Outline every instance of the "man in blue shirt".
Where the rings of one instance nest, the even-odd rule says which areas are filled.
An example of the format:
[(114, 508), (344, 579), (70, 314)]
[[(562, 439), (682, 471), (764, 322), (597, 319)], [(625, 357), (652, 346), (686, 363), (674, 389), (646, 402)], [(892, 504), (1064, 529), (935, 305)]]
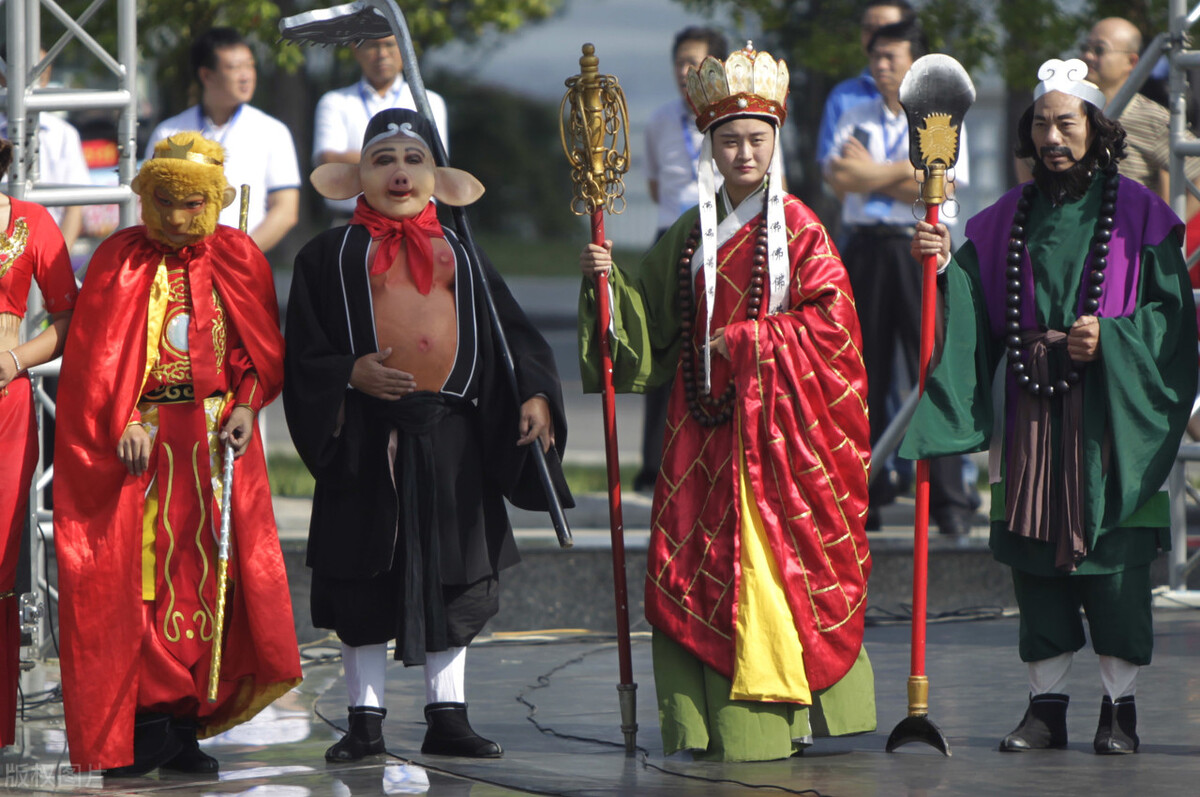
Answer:
[[(824, 107), (818, 135), (817, 158), (822, 163), (827, 159), (833, 144), (834, 134), (841, 114), (855, 105), (881, 96), (867, 66), (861, 73), (836, 85), (827, 97)], [(916, 12), (907, 0), (870, 0), (865, 7), (860, 22), (860, 37), (862, 49), (866, 53), (871, 36), (881, 27), (912, 18)]]

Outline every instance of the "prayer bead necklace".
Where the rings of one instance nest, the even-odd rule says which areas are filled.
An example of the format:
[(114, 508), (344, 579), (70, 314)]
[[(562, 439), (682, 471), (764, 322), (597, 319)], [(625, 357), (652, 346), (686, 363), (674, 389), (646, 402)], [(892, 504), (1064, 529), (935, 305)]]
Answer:
[[(1023, 285), (1021, 268), (1026, 242), (1026, 225), (1036, 186), (1031, 182), (1023, 190), (1014, 214), (1007, 254), (1006, 279), (1006, 333), (1007, 359), (1018, 385), (1032, 395), (1048, 398), (1068, 393), (1080, 380), (1080, 375), (1073, 362), (1064, 376), (1051, 384), (1041, 384), (1032, 378), (1022, 357), (1021, 324), (1021, 306)], [(1103, 292), (1107, 259), (1114, 221), (1115, 206), (1119, 177), (1113, 165), (1106, 169), (1106, 180), (1100, 208), (1092, 239), (1090, 269), (1085, 269), (1086, 298), (1082, 308), (1087, 315), (1097, 312)]]
[[(696, 377), (697, 366), (692, 334), (696, 311), (692, 263), (700, 233), (698, 221), (693, 227), (682, 249), (678, 265), (678, 298), (683, 336), (681, 359), (685, 396), (691, 416), (703, 426), (712, 427), (731, 421), (736, 391), (732, 377), (722, 394), (715, 398), (709, 393), (701, 394)], [(758, 223), (746, 316), (748, 320), (757, 320), (760, 314), (765, 280), (768, 245), (767, 240), (766, 214), (765, 207)]]

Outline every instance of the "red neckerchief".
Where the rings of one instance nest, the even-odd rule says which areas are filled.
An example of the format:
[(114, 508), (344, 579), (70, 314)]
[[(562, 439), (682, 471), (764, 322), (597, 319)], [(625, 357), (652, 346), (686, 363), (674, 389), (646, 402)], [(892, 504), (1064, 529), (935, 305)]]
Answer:
[(409, 272), (420, 293), (426, 295), (430, 292), (433, 278), (432, 237), (444, 238), (445, 234), (437, 218), (434, 204), (430, 203), (417, 215), (411, 218), (395, 219), (374, 210), (361, 195), (350, 223), (364, 225), (373, 239), (379, 239), (379, 245), (369, 269), (369, 274), (373, 275), (385, 272), (393, 265), (398, 255), (400, 244), (404, 242)]

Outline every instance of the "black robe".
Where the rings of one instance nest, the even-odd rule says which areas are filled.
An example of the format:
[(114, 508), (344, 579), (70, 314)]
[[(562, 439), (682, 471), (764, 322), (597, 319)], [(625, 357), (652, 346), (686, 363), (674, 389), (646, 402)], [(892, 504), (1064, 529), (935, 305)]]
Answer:
[[(297, 254), (287, 309), (284, 407), (294, 444), (316, 481), (306, 563), (322, 577), (345, 579), (368, 578), (388, 571), (396, 560), (400, 495), (392, 481), (387, 448), (389, 429), (377, 421), (369, 403), (379, 401), (347, 387), (356, 358), (378, 351), (368, 276), (369, 233), (359, 224), (324, 231)], [(511, 390), (480, 286), (481, 275), (487, 280), (513, 359), (521, 402), (541, 393), (550, 403), (557, 445), (546, 457), (564, 507), (574, 506), (559, 465), (567, 434), (559, 379), (550, 347), (525, 316), (494, 267), (479, 253), (483, 274), (473, 274), (461, 241), (447, 228), (446, 237), (456, 255), (456, 297), (460, 319), (460, 356), (444, 391), (464, 390), (467, 380), (477, 385), (475, 410), (483, 467), (482, 503), (485, 523), (470, 539), (456, 541), (453, 547), (464, 555), (441, 558), (442, 583), (469, 584), (516, 563), (519, 558), (502, 497), (524, 509), (546, 509), (546, 501), (529, 446), (518, 447), (519, 403)], [(460, 373), (465, 345), (476, 345), (475, 373)], [(343, 407), (342, 426), (335, 437)]]

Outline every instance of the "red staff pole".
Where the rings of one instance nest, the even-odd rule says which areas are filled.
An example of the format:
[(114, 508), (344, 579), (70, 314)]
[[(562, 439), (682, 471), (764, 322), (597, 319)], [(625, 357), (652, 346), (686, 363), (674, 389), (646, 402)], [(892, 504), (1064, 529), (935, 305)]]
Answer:
[[(909, 715), (894, 728), (886, 744), (888, 753), (907, 742), (922, 741), (950, 756), (949, 747), (942, 732), (928, 717), (928, 680), (925, 671), (926, 625), (928, 576), (929, 460), (917, 461), (915, 495), (913, 589), (911, 633), (910, 674), (907, 684)], [(929, 255), (922, 258), (922, 287), (918, 391), (923, 394), (927, 375), (933, 352), (935, 335), (937, 255)], [(934, 225), (938, 223), (940, 203), (944, 200), (944, 181), (946, 169), (940, 162), (928, 166), (921, 194), (926, 206), (924, 221)]]
[[(591, 242), (600, 246), (605, 244), (604, 211), (612, 207), (622, 188), (620, 175), (628, 168), (628, 152), (622, 150), (627, 138), (627, 117), (623, 95), (614, 77), (599, 74), (594, 45), (584, 44), (580, 61), (581, 73), (567, 80), (568, 91), (562, 103), (563, 110), (569, 107), (562, 133), (564, 150), (571, 163), (575, 192), (572, 208), (580, 207), (591, 219)], [(608, 274), (597, 274), (596, 279), (598, 313), (597, 330), (602, 372), (602, 405), (608, 490), (620, 681), (617, 687), (627, 756), (636, 752), (636, 684), (633, 680), (620, 482), (620, 470), (617, 440), (611, 345), (611, 311)]]
[[(914, 535), (914, 569), (912, 611), (912, 635), (910, 665), (910, 676), (925, 678), (926, 618), (927, 608), (929, 519), (929, 484), (930, 464), (928, 458), (917, 461), (916, 473)], [(937, 255), (926, 255), (922, 262), (922, 287), (919, 372), (919, 394), (923, 395), (927, 375), (933, 352), (935, 332)], [(926, 205), (925, 222), (937, 226), (939, 219), (939, 204), (931, 203)]]
[[(918, 59), (909, 70), (900, 86), (899, 99), (907, 117), (909, 128), (909, 160), (917, 171), (925, 173), (920, 195), (925, 207), (924, 221), (935, 226), (938, 222), (940, 205), (946, 200), (947, 172), (957, 161), (961, 120), (975, 99), (975, 89), (967, 73), (957, 61), (947, 55), (931, 54)], [(908, 742), (920, 741), (929, 744), (948, 756), (950, 751), (944, 735), (928, 716), (929, 683), (925, 671), (929, 525), (929, 461), (919, 460), (916, 471), (916, 500), (914, 526), (914, 553), (910, 675), (908, 682), (908, 716), (894, 728), (886, 744), (888, 753)], [(936, 305), (937, 255), (922, 257), (922, 288), (918, 395), (923, 394), (934, 348)]]
[[(623, 536), (623, 515), (621, 495), (619, 454), (618, 452), (610, 333), (611, 315), (608, 274), (600, 274), (595, 278), (598, 301), (598, 321), (599, 345), (602, 367), (602, 405), (613, 563), (619, 648), (619, 664), (621, 684), (633, 683)], [(603, 247), (605, 240), (604, 212), (598, 209), (591, 215), (592, 242)]]

